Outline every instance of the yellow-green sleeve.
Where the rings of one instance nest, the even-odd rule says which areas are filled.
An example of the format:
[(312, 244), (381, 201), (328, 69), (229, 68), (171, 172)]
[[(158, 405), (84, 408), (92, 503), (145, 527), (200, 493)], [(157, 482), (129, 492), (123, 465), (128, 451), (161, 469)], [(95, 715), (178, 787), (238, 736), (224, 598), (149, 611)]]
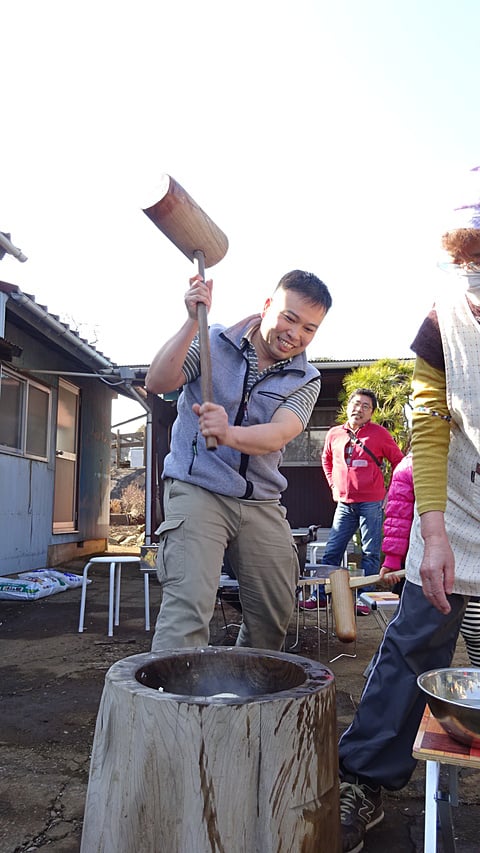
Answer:
[(449, 414), (446, 397), (446, 381), (445, 372), (431, 366), (424, 360), (417, 356), (415, 364), (412, 385), (413, 395), (412, 442), (414, 488), (417, 507), (419, 514), (433, 510), (445, 511), (447, 490), (447, 464), (450, 435), (450, 422), (445, 419)]

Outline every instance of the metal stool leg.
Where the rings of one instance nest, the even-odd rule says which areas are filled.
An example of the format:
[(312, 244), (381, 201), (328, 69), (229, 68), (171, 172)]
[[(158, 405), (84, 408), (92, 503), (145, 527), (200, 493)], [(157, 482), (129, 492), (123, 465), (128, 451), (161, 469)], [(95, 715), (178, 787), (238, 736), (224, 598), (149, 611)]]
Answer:
[(145, 630), (150, 632), (150, 616), (149, 593), (149, 576), (148, 571), (144, 571), (144, 589), (145, 611)]
[(78, 632), (83, 632), (84, 628), (84, 621), (86, 598), (86, 593), (88, 581), (88, 570), (91, 564), (89, 561), (84, 568), (83, 573), (83, 580), (81, 594), (81, 600), (79, 622)]
[(295, 593), (295, 602), (296, 624), (296, 633), (295, 642), (288, 648), (293, 649), (297, 647), (299, 642), (299, 624), (300, 614), (299, 599), (301, 590), (301, 586), (297, 586)]
[(221, 609), (224, 623), (224, 627), (226, 634), (228, 631), (228, 625), (226, 617), (225, 609), (224, 608), (223, 597), (220, 591), (218, 593), (218, 600), (220, 604)]
[(109, 637), (113, 636), (114, 605), (115, 574), (115, 562), (111, 562), (110, 565), (109, 595), (109, 612), (108, 635)]
[(116, 562), (115, 585), (115, 625), (119, 627), (120, 596), (121, 580), (121, 574), (122, 566), (121, 562)]

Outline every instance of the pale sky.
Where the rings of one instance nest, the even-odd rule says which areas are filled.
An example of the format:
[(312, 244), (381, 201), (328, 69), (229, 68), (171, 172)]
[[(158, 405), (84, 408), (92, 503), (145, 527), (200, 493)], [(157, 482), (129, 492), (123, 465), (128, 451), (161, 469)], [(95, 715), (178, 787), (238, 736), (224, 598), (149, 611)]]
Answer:
[(0, 278), (18, 286), (78, 330), (106, 356), (118, 364), (148, 364), (159, 346), (179, 327), (185, 316), (183, 295), (195, 267), (153, 225), (141, 210), (162, 173), (170, 173), (229, 236), (229, 253), (209, 274), (215, 282), (211, 321), (228, 323), (260, 310), (281, 276), (292, 268), (310, 269), (327, 283), (334, 303), (307, 354), (313, 358), (371, 358), (411, 356), (410, 344), (436, 293), (441, 232), (448, 226), (451, 190), (457, 175), (480, 163), (477, 56), (480, 15), (479, 0), (327, 0), (245, 0), (240, 5), (219, 0), (82, 0), (18, 0), (2, 4), (0, 67), (2, 85), (0, 230), (11, 232), (13, 241), (29, 258), (23, 265), (7, 254), (0, 264)]

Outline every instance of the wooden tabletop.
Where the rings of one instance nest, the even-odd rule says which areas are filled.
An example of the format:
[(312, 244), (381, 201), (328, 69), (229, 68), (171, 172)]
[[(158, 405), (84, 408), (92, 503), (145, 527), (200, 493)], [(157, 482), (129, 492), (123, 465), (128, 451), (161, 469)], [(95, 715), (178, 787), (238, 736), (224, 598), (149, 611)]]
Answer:
[(422, 760), (431, 760), (446, 764), (465, 766), (480, 769), (480, 748), (474, 748), (456, 741), (447, 734), (439, 723), (433, 716), (428, 705), (427, 705), (419, 727), (413, 748), (413, 757)]

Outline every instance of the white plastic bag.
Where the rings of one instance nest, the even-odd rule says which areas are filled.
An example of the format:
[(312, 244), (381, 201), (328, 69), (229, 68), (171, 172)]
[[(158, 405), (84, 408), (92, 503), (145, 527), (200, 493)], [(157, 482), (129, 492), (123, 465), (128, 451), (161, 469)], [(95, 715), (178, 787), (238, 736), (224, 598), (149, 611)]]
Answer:
[(49, 586), (50, 590), (49, 594), (54, 594), (63, 591), (68, 588), (65, 583), (63, 583), (58, 579), (34, 570), (34, 571), (18, 574), (19, 581), (20, 580), (33, 583), (43, 583), (45, 587)]
[[(36, 569), (26, 573), (20, 573), (17, 577), (22, 578), (29, 577), (33, 579), (36, 577), (44, 577), (58, 580), (60, 586), (64, 588), (75, 588), (81, 586), (83, 582), (83, 576), (65, 571), (50, 569)], [(87, 579), (87, 583), (91, 583), (91, 579)]]
[(37, 578), (33, 580), (22, 579), (18, 579), (7, 577), (0, 577), (0, 599), (7, 600), (33, 600), (45, 597), (51, 595), (55, 587), (58, 589), (58, 585), (50, 578)]

